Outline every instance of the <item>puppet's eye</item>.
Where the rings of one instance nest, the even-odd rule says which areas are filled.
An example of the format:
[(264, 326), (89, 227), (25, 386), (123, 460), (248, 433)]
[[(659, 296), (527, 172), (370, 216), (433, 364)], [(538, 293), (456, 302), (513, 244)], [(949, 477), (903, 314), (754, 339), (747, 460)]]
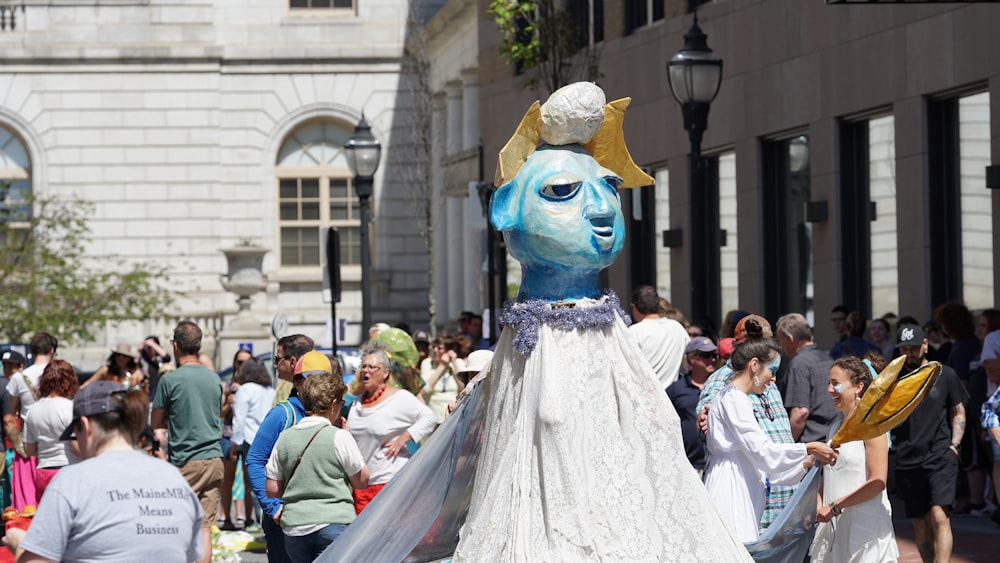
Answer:
[(623, 179), (615, 175), (608, 175), (603, 178), (606, 183), (616, 190), (620, 189), (623, 183)]
[(551, 178), (546, 181), (541, 192), (545, 198), (558, 200), (569, 199), (577, 193), (583, 181), (576, 176), (571, 174), (563, 174)]

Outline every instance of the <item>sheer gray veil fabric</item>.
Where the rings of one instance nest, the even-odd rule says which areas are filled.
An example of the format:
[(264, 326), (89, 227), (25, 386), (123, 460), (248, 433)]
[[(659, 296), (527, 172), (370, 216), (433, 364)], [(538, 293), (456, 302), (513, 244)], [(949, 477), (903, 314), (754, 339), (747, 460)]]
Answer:
[[(453, 412), (395, 477), (386, 486), (337, 540), (315, 561), (337, 563), (384, 561), (428, 562), (450, 557), (454, 551), (468, 511), (480, 446), (485, 408), (486, 385), (477, 384), (469, 389)], [(478, 383), (488, 374), (488, 367), (474, 381)]]
[(800, 563), (804, 561), (813, 540), (816, 528), (816, 500), (821, 482), (819, 471), (821, 467), (817, 463), (809, 471), (799, 484), (792, 498), (778, 517), (755, 542), (745, 544), (753, 559), (758, 563)]

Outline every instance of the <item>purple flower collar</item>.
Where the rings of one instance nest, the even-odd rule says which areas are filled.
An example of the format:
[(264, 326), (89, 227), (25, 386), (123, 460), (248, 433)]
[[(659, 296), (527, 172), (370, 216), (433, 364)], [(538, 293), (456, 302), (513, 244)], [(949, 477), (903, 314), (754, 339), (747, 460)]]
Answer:
[(500, 317), (500, 325), (517, 330), (513, 342), (514, 349), (524, 357), (528, 357), (538, 342), (540, 326), (544, 324), (564, 330), (571, 330), (604, 327), (612, 325), (616, 317), (621, 318), (626, 325), (630, 324), (631, 320), (621, 307), (619, 299), (611, 289), (604, 290), (605, 297), (593, 305), (578, 307), (576, 301), (554, 303), (540, 299), (534, 299), (522, 302), (506, 302)]

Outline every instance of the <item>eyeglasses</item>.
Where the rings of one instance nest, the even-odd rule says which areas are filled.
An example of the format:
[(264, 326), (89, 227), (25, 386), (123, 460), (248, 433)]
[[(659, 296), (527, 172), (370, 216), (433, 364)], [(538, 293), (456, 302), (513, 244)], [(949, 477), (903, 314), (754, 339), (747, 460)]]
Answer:
[(380, 365), (374, 364), (363, 364), (359, 366), (358, 371), (376, 371), (384, 368), (385, 367)]
[[(765, 396), (759, 394), (761, 405), (764, 411), (765, 416), (771, 421), (775, 421), (775, 416), (773, 411), (770, 405)], [(755, 408), (755, 414), (757, 412)]]
[(706, 360), (715, 361), (718, 357), (717, 353), (711, 352), (694, 352), (693, 355), (702, 359)]

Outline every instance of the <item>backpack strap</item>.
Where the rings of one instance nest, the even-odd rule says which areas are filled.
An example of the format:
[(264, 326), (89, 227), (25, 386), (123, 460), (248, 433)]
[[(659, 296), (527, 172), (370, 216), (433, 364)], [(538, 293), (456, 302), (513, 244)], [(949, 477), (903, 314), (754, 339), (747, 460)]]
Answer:
[(285, 412), (286, 418), (282, 431), (286, 430), (290, 428), (295, 425), (296, 421), (296, 415), (294, 407), (287, 400), (282, 402), (278, 404), (283, 408)]

